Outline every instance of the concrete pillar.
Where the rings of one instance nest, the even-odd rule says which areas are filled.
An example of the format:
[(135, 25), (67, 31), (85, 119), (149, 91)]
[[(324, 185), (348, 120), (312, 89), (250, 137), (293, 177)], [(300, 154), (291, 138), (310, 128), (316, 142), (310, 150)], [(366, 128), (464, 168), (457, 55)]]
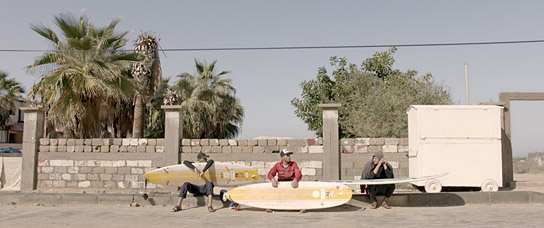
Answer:
[(317, 106), (323, 111), (323, 180), (340, 180), (340, 161), (339, 138), (338, 111), (342, 104), (321, 104)]
[(23, 107), (19, 108), (24, 112), (24, 129), (23, 134), (22, 157), (21, 191), (27, 192), (36, 189), (37, 181), (37, 167), (38, 153), (39, 139), (43, 137), (44, 116), (44, 112), (41, 107)]
[(166, 152), (165, 161), (165, 166), (172, 165), (180, 164), (181, 160), (180, 159), (180, 142), (183, 136), (183, 111), (186, 109), (180, 105), (164, 105), (160, 107), (165, 111), (165, 154)]

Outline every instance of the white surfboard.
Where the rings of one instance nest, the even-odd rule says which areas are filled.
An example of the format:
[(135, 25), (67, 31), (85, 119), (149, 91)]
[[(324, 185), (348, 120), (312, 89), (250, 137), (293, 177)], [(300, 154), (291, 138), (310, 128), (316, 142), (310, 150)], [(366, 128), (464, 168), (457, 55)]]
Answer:
[(352, 180), (321, 180), (318, 182), (323, 182), (338, 183), (352, 185), (383, 185), (388, 184), (407, 183), (421, 181), (425, 180), (434, 179), (447, 175), (449, 173), (444, 173), (440, 174), (428, 176), (414, 177), (399, 178), (377, 179)]
[(270, 182), (247, 185), (238, 187), (227, 191), (226, 198), (239, 204), (257, 208), (283, 210), (319, 209), (332, 207), (341, 205), (349, 201), (352, 196), (352, 190), (348, 186), (338, 183), (307, 181), (300, 181), (298, 188), (291, 188), (291, 181), (279, 182), (278, 188), (273, 188)]

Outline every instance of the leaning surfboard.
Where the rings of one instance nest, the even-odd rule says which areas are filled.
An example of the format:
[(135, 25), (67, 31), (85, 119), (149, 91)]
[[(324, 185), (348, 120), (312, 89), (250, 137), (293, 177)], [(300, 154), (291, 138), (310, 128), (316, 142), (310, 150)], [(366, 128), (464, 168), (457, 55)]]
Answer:
[(345, 184), (352, 185), (350, 184), (365, 185), (382, 185), (389, 184), (406, 183), (410, 183), (427, 180), (434, 179), (447, 175), (449, 173), (441, 173), (443, 174), (438, 174), (434, 175), (417, 177), (393, 178), (385, 179), (375, 179), (353, 180), (321, 180), (318, 182), (336, 183)]
[(350, 200), (352, 196), (352, 189), (345, 185), (336, 183), (300, 181), (298, 188), (291, 188), (291, 182), (279, 182), (278, 187), (274, 189), (270, 183), (260, 183), (242, 186), (227, 191), (226, 198), (242, 205), (258, 208), (282, 210), (320, 209), (342, 205)]
[[(247, 165), (224, 162), (215, 162), (204, 174), (202, 178), (197, 177), (194, 171), (190, 169), (183, 164), (167, 166), (155, 169), (144, 174), (144, 180), (151, 183), (180, 183), (189, 182), (197, 184), (204, 183), (206, 181), (210, 181), (214, 183), (214, 185), (221, 187), (234, 187), (254, 183), (258, 180), (259, 177), (257, 169)], [(206, 163), (200, 163), (196, 162), (192, 164), (201, 171), (205, 167)]]

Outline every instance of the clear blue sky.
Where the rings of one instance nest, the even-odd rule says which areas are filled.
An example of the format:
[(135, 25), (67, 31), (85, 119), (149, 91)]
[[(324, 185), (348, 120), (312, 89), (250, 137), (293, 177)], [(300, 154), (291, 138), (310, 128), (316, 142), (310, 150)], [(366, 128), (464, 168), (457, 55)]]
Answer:
[[(0, 49), (44, 50), (49, 48), (48, 42), (28, 28), (30, 23), (41, 23), (54, 29), (53, 16), (68, 10), (78, 14), (83, 8), (97, 26), (105, 26), (115, 18), (123, 18), (117, 29), (134, 31), (129, 35), (131, 42), (127, 49), (132, 49), (132, 42), (140, 32), (153, 32), (160, 37), (160, 44), (163, 49), (245, 47), (319, 46), (482, 42), (544, 39), (544, 2), (540, 1), (368, 1), (283, 1), (144, 1), (136, 0), (128, 1), (24, 0), (3, 2), (0, 12), (0, 26), (2, 33)], [(294, 113), (290, 100), (301, 95), (300, 82), (315, 79), (318, 67), (329, 65), (329, 56), (347, 57), (349, 62), (359, 64), (374, 53), (389, 48), (359, 48), (354, 49), (216, 51), (172, 52), (161, 53), (163, 76), (177, 80), (176, 75), (184, 72), (195, 73), (194, 59), (211, 61), (217, 59), (216, 69), (231, 71), (226, 77), (232, 79), (246, 113), (240, 138), (247, 139), (262, 135), (283, 137), (312, 138), (314, 134)], [(466, 104), (464, 64), (468, 64), (470, 103), (497, 101), (499, 92), (542, 92), (544, 85), (542, 53), (544, 43), (528, 44), (426, 47), (400, 47), (395, 55), (395, 67), (402, 70), (415, 69), (421, 74), (429, 72), (452, 89), (455, 103)], [(524, 156), (530, 152), (544, 151), (543, 128), (544, 102), (518, 102), (512, 104), (512, 135), (514, 156)], [(24, 69), (41, 53), (29, 52), (0, 52), (0, 69), (25, 85), (27, 91), (40, 75), (28, 75)]]

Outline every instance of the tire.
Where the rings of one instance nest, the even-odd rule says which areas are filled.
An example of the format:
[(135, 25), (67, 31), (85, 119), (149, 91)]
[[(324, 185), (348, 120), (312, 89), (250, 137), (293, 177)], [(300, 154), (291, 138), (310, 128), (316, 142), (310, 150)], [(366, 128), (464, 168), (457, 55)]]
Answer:
[(489, 179), (483, 182), (481, 186), (481, 191), (486, 192), (494, 192), (498, 191), (499, 187), (496, 181)]
[(425, 192), (430, 193), (437, 193), (441, 192), (442, 188), (441, 182), (435, 179), (431, 179), (427, 181), (425, 185)]

